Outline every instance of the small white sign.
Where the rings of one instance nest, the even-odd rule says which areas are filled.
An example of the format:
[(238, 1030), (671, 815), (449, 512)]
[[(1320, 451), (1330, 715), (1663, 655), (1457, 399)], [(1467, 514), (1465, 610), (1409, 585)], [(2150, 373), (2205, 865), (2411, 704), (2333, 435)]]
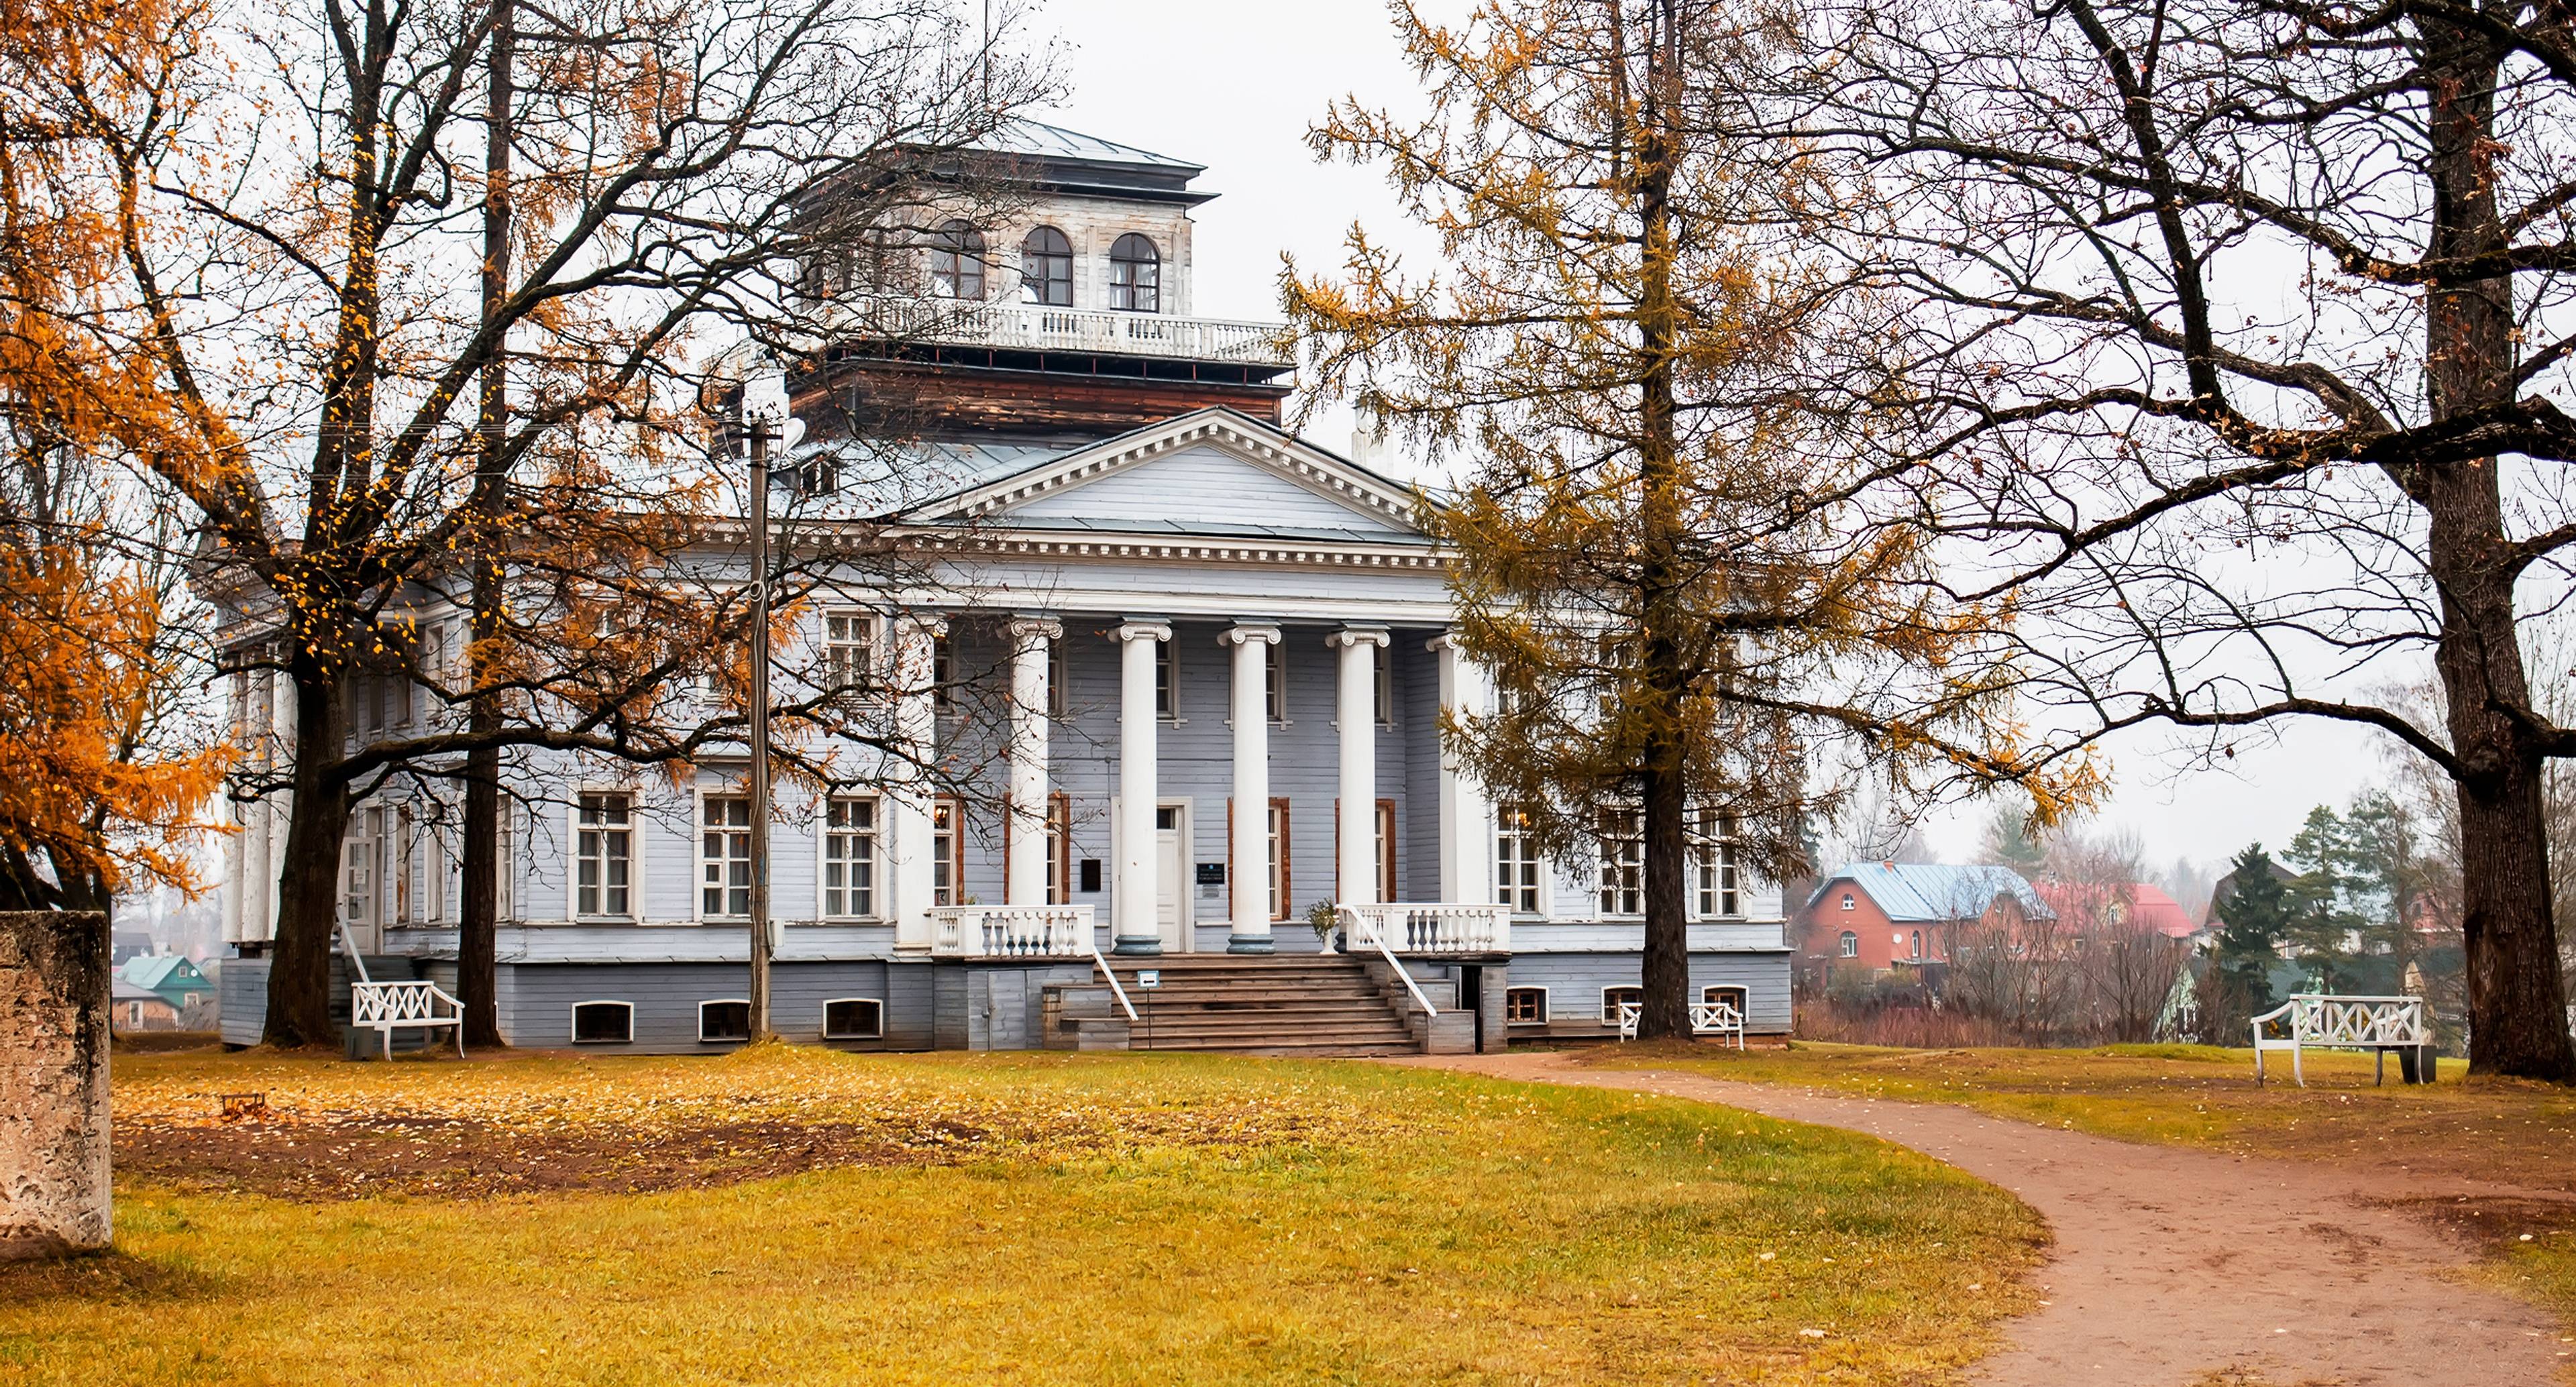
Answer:
[(1138, 972), (1136, 976), (1137, 985), (1141, 989), (1155, 989), (1160, 987), (1160, 971), (1155, 969), (1145, 969)]

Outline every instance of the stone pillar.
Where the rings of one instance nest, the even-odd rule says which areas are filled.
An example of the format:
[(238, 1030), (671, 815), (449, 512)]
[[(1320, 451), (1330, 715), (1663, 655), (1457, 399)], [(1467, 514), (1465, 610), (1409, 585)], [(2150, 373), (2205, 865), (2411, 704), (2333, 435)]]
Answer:
[(1156, 809), (1158, 796), (1155, 676), (1158, 643), (1171, 639), (1170, 626), (1155, 621), (1131, 620), (1118, 627), (1115, 635), (1121, 643), (1121, 721), (1116, 873), (1112, 886), (1114, 952), (1122, 954), (1159, 954), (1161, 950), (1158, 914)]
[[(1496, 900), (1491, 812), (1480, 783), (1466, 772), (1444, 737), (1439, 758), (1438, 784), (1440, 900), (1450, 903), (1484, 903)], [(1464, 657), (1452, 635), (1444, 633), (1426, 644), (1437, 661), (1439, 704), (1461, 720), (1485, 712), (1485, 689), (1482, 670)]]
[(110, 955), (108, 918), (95, 912), (0, 912), (0, 1262), (104, 1250), (111, 1242), (109, 1066)]
[(1012, 621), (1008, 629), (1013, 643), (1011, 675), (1011, 724), (1005, 905), (1036, 906), (1046, 903), (1050, 715), (1049, 658), (1051, 643), (1062, 635), (1058, 622), (1031, 618)]
[(926, 951), (932, 946), (932, 830), (929, 793), (923, 768), (935, 752), (938, 719), (931, 685), (935, 666), (934, 643), (946, 630), (944, 618), (906, 614), (893, 619), (891, 683), (894, 692), (893, 735), (902, 753), (890, 753), (884, 777), (883, 832), (890, 890), (887, 914), (894, 927), (897, 950)]
[(1338, 869), (1337, 899), (1342, 903), (1371, 904), (1379, 902), (1375, 791), (1376, 729), (1375, 709), (1376, 661), (1389, 639), (1384, 628), (1348, 627), (1328, 637), (1328, 644), (1339, 649), (1337, 724), (1339, 740)]
[(1277, 625), (1239, 622), (1219, 639), (1232, 647), (1233, 796), (1231, 846), (1229, 953), (1264, 954), (1274, 952), (1268, 885), (1268, 795), (1267, 750), (1269, 655), (1282, 636)]

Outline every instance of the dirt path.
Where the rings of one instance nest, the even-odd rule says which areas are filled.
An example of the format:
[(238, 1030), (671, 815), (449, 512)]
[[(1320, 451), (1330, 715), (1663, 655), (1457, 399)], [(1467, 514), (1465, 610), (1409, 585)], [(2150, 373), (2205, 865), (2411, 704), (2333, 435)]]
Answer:
[(1962, 1108), (1881, 1101), (1657, 1071), (1576, 1068), (1556, 1053), (1408, 1060), (1504, 1078), (1620, 1088), (1715, 1102), (1772, 1116), (1861, 1132), (1910, 1147), (2011, 1191), (2046, 1216), (2057, 1241), (2039, 1276), (2047, 1307), (2009, 1325), (2010, 1346), (1984, 1362), (1972, 1380), (1995, 1387), (2168, 1387), (2251, 1380), (2281, 1384), (2472, 1384), (2479, 1387), (2550, 1383), (2576, 1357), (2543, 1311), (2444, 1273), (2471, 1263), (2472, 1250), (2420, 1220), (2368, 1201), (2427, 1193), (2420, 1186), (2397, 1189), (2330, 1166), (2258, 1160), (2122, 1142), (1981, 1115)]

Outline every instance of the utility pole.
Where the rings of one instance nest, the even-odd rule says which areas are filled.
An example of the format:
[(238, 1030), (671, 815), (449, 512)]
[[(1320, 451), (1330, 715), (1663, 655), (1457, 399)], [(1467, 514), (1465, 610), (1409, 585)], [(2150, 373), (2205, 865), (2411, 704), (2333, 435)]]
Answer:
[(769, 827), (770, 813), (769, 722), (770, 605), (769, 580), (769, 443), (779, 436), (767, 418), (755, 414), (747, 401), (742, 408), (741, 432), (748, 444), (751, 509), (750, 558), (753, 576), (750, 642), (750, 705), (749, 709), (751, 854), (749, 988), (749, 1029), (754, 1040), (770, 1035), (770, 967), (774, 945), (770, 921)]
[[(500, 634), (502, 587), (499, 529), (508, 508), (506, 345), (496, 343), (478, 372), (478, 455), (472, 502), (478, 520), (470, 553), (468, 731), (481, 738), (496, 737), (501, 727), (496, 697), (487, 690), (486, 662)], [(482, 744), (466, 753), (459, 923), (459, 987), (466, 1045), (501, 1045), (497, 1025), (497, 928), (500, 834), (499, 751)], [(494, 0), (486, 116), (487, 136), (481, 307), (486, 325), (498, 317), (509, 290), (511, 126), (514, 100), (515, 0)]]

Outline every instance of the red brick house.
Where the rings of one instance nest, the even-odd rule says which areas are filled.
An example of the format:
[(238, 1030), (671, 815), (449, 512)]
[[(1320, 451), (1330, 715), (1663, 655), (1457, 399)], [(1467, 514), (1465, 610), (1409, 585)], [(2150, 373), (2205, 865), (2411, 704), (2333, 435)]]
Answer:
[(2023, 920), (2055, 918), (2053, 910), (2021, 875), (2003, 867), (1884, 863), (1850, 863), (1826, 874), (1808, 900), (1802, 956), (1877, 970), (1949, 960), (1952, 932), (1969, 924), (2016, 926)]

